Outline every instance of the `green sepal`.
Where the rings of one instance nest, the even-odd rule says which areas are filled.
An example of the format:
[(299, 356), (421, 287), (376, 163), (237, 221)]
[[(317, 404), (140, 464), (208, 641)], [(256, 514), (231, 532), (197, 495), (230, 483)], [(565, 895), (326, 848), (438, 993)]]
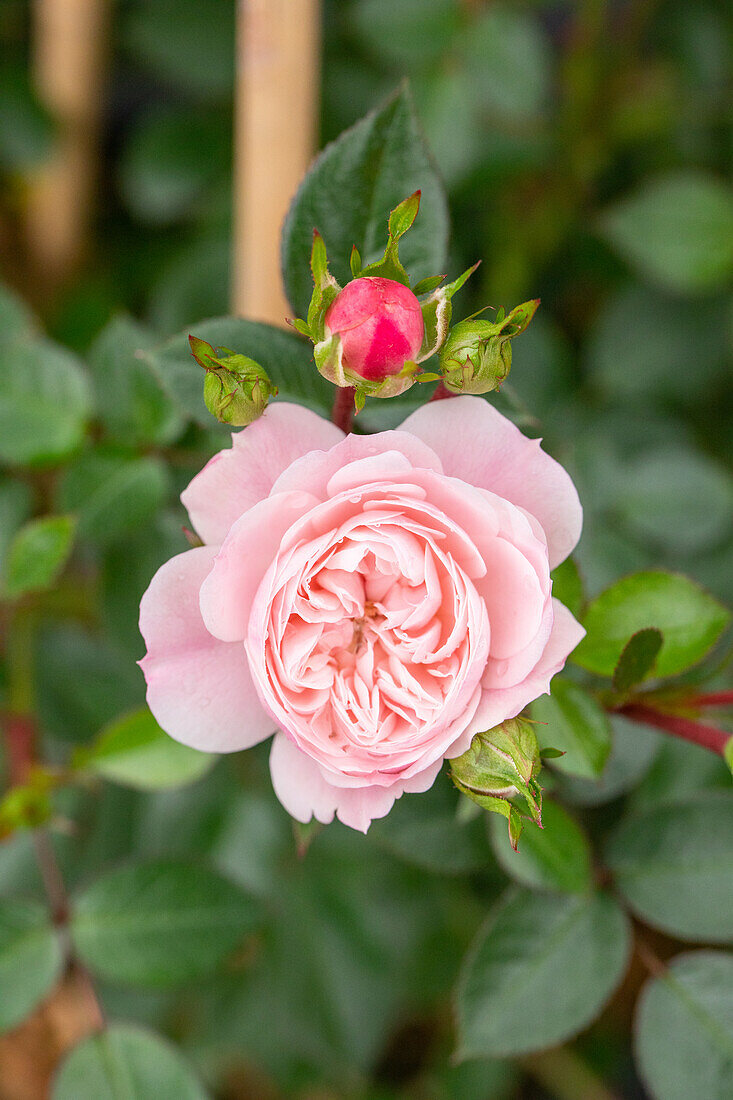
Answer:
[(445, 387), (453, 393), (483, 394), (498, 388), (509, 374), (512, 360), (511, 340), (525, 331), (540, 304), (538, 299), (520, 304), (505, 317), (503, 309), (498, 311), (496, 320), (490, 321), (474, 316), (458, 323), (448, 334), (441, 351), (440, 363)]
[(440, 274), (435, 276), (427, 277), (422, 280), (413, 288), (413, 292), (418, 296), (424, 294), (429, 294), (439, 287), (445, 277)]
[(371, 264), (359, 271), (358, 277), (378, 277), (390, 279), (409, 287), (410, 283), (409, 277), (399, 258), (399, 241), (415, 222), (419, 209), (421, 192), (418, 190), (402, 202), (391, 212), (388, 223), (388, 242), (382, 259)]
[(438, 285), (426, 299), (421, 303), (425, 332), (417, 363), (425, 361), (440, 350), (447, 336), (452, 314), (452, 297), (465, 283), (479, 265), (479, 261), (452, 282), (442, 287)]
[(507, 817), (509, 824), (510, 838), (514, 847), (521, 831), (521, 818), (533, 820), (541, 828), (542, 790), (536, 777), (541, 767), (540, 751), (532, 725), (527, 719), (516, 718), (505, 722), (488, 731), (477, 733), (465, 753), (451, 761), (451, 774), (456, 787), (479, 806)]
[(326, 247), (323, 238), (318, 231), (314, 229), (310, 265), (314, 283), (314, 287), (307, 315), (307, 324), (297, 318), (293, 323), (297, 330), (311, 339), (314, 344), (323, 340), (325, 335), (325, 315), (329, 307), (338, 294), (341, 288), (329, 271)]
[(354, 244), (350, 257), (350, 268), (353, 278), (358, 278), (362, 271), (362, 262), (360, 252)]
[(189, 342), (194, 359), (206, 372), (204, 383), (204, 401), (207, 408), (220, 422), (240, 427), (250, 424), (263, 413), (271, 397), (277, 394), (278, 390), (260, 364), (246, 356), (222, 347), (217, 349), (199, 337), (189, 334)]
[(731, 736), (726, 743), (723, 750), (723, 756), (731, 772), (733, 773), (733, 736)]

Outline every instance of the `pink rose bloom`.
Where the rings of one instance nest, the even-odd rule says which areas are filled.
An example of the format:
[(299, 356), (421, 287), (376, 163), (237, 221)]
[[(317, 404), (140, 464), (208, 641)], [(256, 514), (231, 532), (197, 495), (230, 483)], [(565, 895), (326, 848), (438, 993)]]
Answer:
[(325, 315), (326, 333), (341, 336), (343, 367), (367, 381), (380, 381), (402, 370), (407, 360), (414, 360), (419, 353), (423, 342), (424, 324), (420, 302), (410, 289), (397, 281), (379, 277), (360, 277), (348, 283), (333, 301)]
[(481, 398), (463, 396), (422, 406), (396, 430), (369, 436), (348, 435), (304, 407), (285, 403), (272, 404), (260, 419), (233, 437), (233, 447), (216, 455), (182, 494), (192, 522), (206, 545), (183, 553), (159, 568), (141, 602), (140, 628), (148, 647), (143, 662), (149, 707), (164, 730), (181, 742), (212, 753), (242, 750), (274, 734), (270, 758), (273, 787), (283, 806), (298, 820), (340, 821), (363, 832), (405, 792), (423, 792), (432, 785), (444, 761), (465, 752), (473, 735), (517, 714), (548, 687), (585, 632), (565, 607), (551, 597), (550, 570), (567, 557), (579, 538), (583, 514), (574, 485), (563, 468)]

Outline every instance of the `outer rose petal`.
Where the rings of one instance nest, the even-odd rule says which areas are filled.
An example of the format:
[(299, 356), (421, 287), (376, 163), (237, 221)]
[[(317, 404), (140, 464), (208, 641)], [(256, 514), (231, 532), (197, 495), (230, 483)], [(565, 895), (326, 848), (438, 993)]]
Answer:
[(518, 428), (481, 397), (459, 396), (445, 401), (428, 403), (409, 416), (400, 427), (402, 431), (412, 433), (430, 446), (442, 461), (445, 473), (491, 491), (528, 511), (539, 520), (547, 536), (550, 567), (554, 568), (568, 556), (579, 539), (582, 525), (582, 509), (575, 486), (564, 468), (540, 448), (540, 441), (526, 438)]
[(215, 548), (203, 547), (190, 550), (166, 562), (156, 573), (142, 599), (140, 611), (140, 629), (149, 650), (141, 663), (147, 683), (147, 700), (151, 711), (161, 726), (169, 735), (182, 743), (204, 751), (229, 752), (251, 747), (272, 734), (275, 724), (261, 707), (251, 676), (243, 645), (223, 643), (211, 636), (204, 626), (199, 609), (199, 589), (213, 562)]
[[(586, 631), (575, 619), (569, 610), (557, 600), (553, 598), (554, 623), (548, 642), (536, 666), (523, 681), (515, 686), (504, 689), (488, 689), (483, 692), (472, 727), (475, 732), (487, 730), (507, 719), (515, 716), (526, 706), (540, 695), (549, 693), (551, 678), (563, 668), (568, 656), (576, 648)], [(451, 756), (460, 754), (452, 751)]]
[(235, 521), (254, 504), (268, 496), (276, 479), (293, 461), (314, 450), (327, 450), (344, 439), (344, 433), (333, 424), (300, 405), (277, 401), (268, 407), (263, 415), (245, 429), (232, 434), (233, 448), (217, 453), (181, 494), (181, 499), (197, 532), (206, 543), (220, 544)]
[(366, 833), (372, 820), (386, 816), (397, 798), (407, 791), (420, 792), (427, 790), (433, 783), (442, 765), (442, 760), (405, 782), (398, 782), (388, 788), (371, 786), (356, 788), (335, 788), (328, 783), (316, 762), (297, 747), (285, 733), (278, 732), (273, 741), (270, 757), (270, 768), (273, 787), (280, 802), (292, 817), (306, 824), (312, 817), (324, 824), (331, 823), (335, 813), (343, 824)]
[(274, 559), (284, 534), (295, 521), (320, 502), (306, 492), (278, 493), (259, 502), (242, 515), (232, 527), (218, 553), (213, 559), (213, 566), (200, 587), (200, 607), (204, 623), (212, 635), (226, 642), (242, 641), (246, 636), (250, 612), (255, 595), (264, 576)]

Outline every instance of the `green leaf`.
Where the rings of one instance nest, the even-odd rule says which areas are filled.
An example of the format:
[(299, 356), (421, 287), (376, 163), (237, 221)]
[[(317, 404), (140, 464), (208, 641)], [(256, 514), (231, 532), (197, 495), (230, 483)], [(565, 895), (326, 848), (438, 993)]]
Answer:
[(646, 984), (638, 1003), (636, 1025), (636, 1061), (650, 1095), (660, 1100), (688, 1100), (692, 1097), (708, 1100), (728, 1100), (733, 1094), (733, 958), (728, 954), (702, 951), (677, 956), (666, 971)]
[(527, 12), (514, 10), (508, 6), (493, 5), (466, 29), (461, 48), (461, 53), (470, 83), (472, 101), (478, 102), (481, 107), (510, 121), (521, 122), (539, 113), (547, 103), (550, 91), (551, 69), (551, 50), (538, 19)]
[(608, 717), (602, 708), (589, 693), (579, 686), (569, 681), (556, 678), (553, 682), (551, 695), (540, 696), (531, 706), (531, 716), (538, 724), (535, 731), (541, 748), (547, 746), (562, 750), (566, 754), (553, 762), (553, 766), (564, 773), (585, 778), (593, 778), (599, 776), (603, 770), (611, 749), (611, 730)]
[(630, 938), (627, 920), (615, 901), (601, 893), (579, 897), (534, 894), (526, 890), (513, 891), (494, 907), (463, 964), (457, 992), (459, 1058), (517, 1055), (559, 1044), (585, 1028), (595, 1019), (624, 975), (629, 955)]
[[(196, 335), (216, 347), (227, 347), (256, 360), (266, 371), (279, 390), (279, 399), (303, 404), (325, 415), (329, 415), (333, 397), (333, 387), (319, 375), (312, 358), (312, 348), (302, 338), (268, 325), (231, 318), (219, 318), (196, 324)], [(183, 411), (198, 423), (208, 428), (212, 427), (212, 419), (203, 402), (203, 373), (191, 355), (186, 331), (148, 353), (147, 357), (165, 390)]]
[(89, 352), (88, 359), (96, 395), (96, 406), (107, 435), (114, 440), (134, 447), (168, 443), (180, 433), (184, 425), (171, 400), (163, 391), (149, 364), (143, 357), (143, 352), (149, 350), (155, 342), (152, 332), (124, 314), (113, 318), (96, 338)]
[(101, 448), (82, 455), (66, 469), (59, 486), (58, 499), (62, 509), (77, 513), (79, 537), (105, 545), (147, 523), (163, 505), (170, 489), (168, 469), (160, 459), (151, 457), (134, 458)]
[(54, 625), (47, 623), (40, 634), (36, 650), (36, 671), (39, 723), (44, 732), (63, 741), (82, 742), (92, 739), (102, 727), (125, 711), (144, 702), (144, 682), (139, 670), (127, 655), (117, 651), (106, 636), (98, 631), (93, 632), (75, 624)]
[(31, 488), (25, 483), (8, 477), (0, 477), (0, 578), (3, 574), (5, 557), (9, 546), (18, 529), (31, 514), (33, 505)]
[(698, 293), (721, 286), (733, 271), (733, 191), (711, 175), (690, 171), (678, 171), (655, 177), (644, 182), (639, 189), (604, 214), (601, 219), (601, 231), (619, 253), (642, 275), (675, 292)]
[(663, 636), (657, 628), (644, 628), (633, 635), (622, 651), (613, 674), (613, 687), (617, 693), (626, 694), (634, 687), (643, 681), (654, 669), (656, 660), (663, 643)]
[(229, 172), (231, 120), (219, 111), (197, 111), (188, 105), (183, 109), (154, 109), (142, 118), (130, 135), (124, 148), (119, 168), (121, 191), (131, 212), (144, 222), (154, 225), (168, 225), (188, 215), (208, 184)]
[[(369, 838), (408, 862), (428, 870), (454, 874), (463, 874), (486, 866), (486, 849), (481, 816), (469, 822), (460, 822), (457, 817), (459, 796), (446, 777), (441, 774), (428, 792), (414, 795), (406, 794), (397, 802), (386, 817), (373, 823), (369, 832)], [(502, 818), (501, 824), (506, 833), (506, 822)]]
[(12, 343), (4, 352), (0, 383), (0, 460), (12, 464), (51, 462), (67, 457), (81, 444), (91, 405), (91, 394), (87, 377), (78, 361), (73, 355), (48, 341), (37, 339)]
[[(589, 333), (585, 357), (592, 381), (608, 396), (637, 399), (647, 397), (669, 396), (688, 402), (704, 395), (708, 386), (725, 373), (727, 352), (725, 327), (721, 322), (721, 304), (717, 298), (696, 302), (694, 307), (682, 306), (678, 298), (639, 284), (630, 284), (606, 299)], [(691, 525), (679, 523), (679, 529), (688, 529)]]
[(235, 0), (212, 0), (204, 6), (197, 0), (157, 0), (154, 4), (128, 4), (121, 10), (119, 32), (124, 53), (152, 76), (157, 85), (172, 86), (184, 95), (186, 103), (193, 97), (230, 103), (234, 80), (235, 56)]
[(82, 893), (75, 903), (70, 932), (80, 956), (93, 971), (109, 981), (150, 988), (162, 988), (191, 982), (214, 973), (255, 926), (256, 910), (250, 898), (228, 880), (203, 867), (182, 862), (164, 861), (125, 866), (106, 873)]
[(2, 992), (0, 999), (0, 1031), (9, 1030), (23, 1021), (51, 989), (60, 974), (63, 962), (63, 953), (58, 935), (51, 924), (46, 907), (35, 902), (16, 900), (0, 900), (0, 988)]
[(672, 803), (655, 805), (625, 818), (611, 838), (606, 853), (608, 865), (614, 876), (616, 887), (633, 910), (646, 922), (679, 938), (697, 941), (733, 942), (733, 791), (705, 793)]
[(4, 349), (12, 341), (20, 339), (30, 339), (36, 334), (37, 324), (29, 308), (22, 299), (8, 288), (0, 284), (0, 332), (2, 332)]
[(53, 1084), (51, 1100), (79, 1100), (83, 1097), (96, 1100), (182, 1100), (207, 1100), (207, 1094), (176, 1049), (153, 1033), (129, 1024), (113, 1024), (100, 1033), (80, 1042), (63, 1061)]
[(684, 671), (702, 659), (715, 643), (728, 623), (730, 615), (722, 605), (691, 580), (678, 574), (651, 571), (637, 573), (622, 579), (607, 589), (590, 604), (583, 621), (587, 634), (573, 653), (572, 660), (587, 670), (601, 675), (612, 676), (622, 652), (632, 635), (645, 628), (656, 628), (662, 632), (664, 642), (657, 659), (656, 675), (660, 677), (672, 676)]
[(197, 780), (209, 771), (214, 763), (215, 757), (181, 744), (170, 737), (160, 728), (150, 712), (143, 708), (116, 720), (103, 729), (92, 746), (80, 753), (77, 765), (110, 781), (141, 790), (160, 790), (184, 786)]
[(613, 714), (609, 716), (613, 734), (611, 752), (600, 777), (591, 780), (554, 772), (557, 796), (574, 805), (585, 806), (598, 806), (612, 801), (633, 788), (651, 767), (664, 736), (651, 729), (618, 715)]
[(27, 593), (46, 589), (52, 586), (64, 568), (72, 549), (75, 527), (75, 520), (69, 516), (47, 516), (29, 521), (17, 532), (9, 546), (4, 574), (4, 594), (10, 598), (17, 598)]
[(415, 282), (445, 270), (448, 227), (448, 212), (443, 188), (421, 136), (408, 90), (404, 87), (383, 105), (345, 132), (318, 157), (296, 195), (283, 228), (282, 256), (283, 278), (289, 299), (296, 315), (305, 317), (311, 295), (310, 255), (313, 230), (317, 228), (325, 239), (332, 274), (341, 285), (350, 280), (349, 258), (353, 244), (358, 247), (365, 265), (378, 260), (382, 254), (389, 213), (409, 194), (422, 190), (420, 213), (413, 228), (402, 243), (402, 262)]
[[(623, 479), (615, 509), (624, 524), (635, 536), (678, 555), (693, 555), (723, 542), (733, 527), (733, 482), (726, 468), (689, 446), (678, 444), (656, 449), (635, 458), (622, 475)], [(684, 521), (680, 514), (680, 500), (685, 502)]]
[(592, 885), (590, 844), (585, 834), (578, 825), (558, 803), (544, 799), (541, 830), (534, 822), (525, 822), (517, 853), (512, 849), (505, 823), (495, 814), (489, 815), (488, 824), (492, 847), (501, 866), (516, 882), (531, 888), (566, 893), (583, 893), (589, 891)]
[(13, 14), (12, 9), (6, 16), (4, 41), (11, 47), (6, 50), (0, 70), (0, 116), (2, 123), (0, 130), (0, 167), (12, 173), (23, 173), (38, 166), (51, 152), (53, 136), (53, 123), (47, 111), (40, 103), (39, 91), (21, 50), (14, 50), (11, 45), (13, 32)]
[(402, 69), (428, 65), (439, 60), (444, 54), (447, 44), (460, 26), (460, 12), (453, 0), (367, 0), (362, 0), (350, 10), (350, 14), (360, 39), (375, 56), (391, 61)]
[(569, 557), (552, 571), (552, 594), (572, 612), (574, 616), (580, 618), (585, 602), (583, 583), (578, 567), (573, 558)]

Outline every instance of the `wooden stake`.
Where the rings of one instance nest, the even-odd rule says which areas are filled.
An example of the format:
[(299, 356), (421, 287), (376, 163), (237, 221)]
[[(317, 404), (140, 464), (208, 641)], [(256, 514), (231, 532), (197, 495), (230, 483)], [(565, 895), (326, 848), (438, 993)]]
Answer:
[(237, 40), (237, 70), (234, 195), (234, 240), (232, 306), (234, 314), (281, 325), (291, 311), (285, 299), (280, 272), (280, 232), (288, 206), (310, 162), (315, 146), (319, 72), (320, 0), (239, 0)]
[(87, 244), (97, 172), (97, 148), (103, 93), (106, 34), (109, 0), (34, 0), (33, 71), (39, 96), (51, 114), (57, 127), (57, 140), (53, 154), (30, 182), (27, 210), (27, 234), (31, 263), (37, 276), (48, 285), (54, 285), (70, 274), (82, 259)]

